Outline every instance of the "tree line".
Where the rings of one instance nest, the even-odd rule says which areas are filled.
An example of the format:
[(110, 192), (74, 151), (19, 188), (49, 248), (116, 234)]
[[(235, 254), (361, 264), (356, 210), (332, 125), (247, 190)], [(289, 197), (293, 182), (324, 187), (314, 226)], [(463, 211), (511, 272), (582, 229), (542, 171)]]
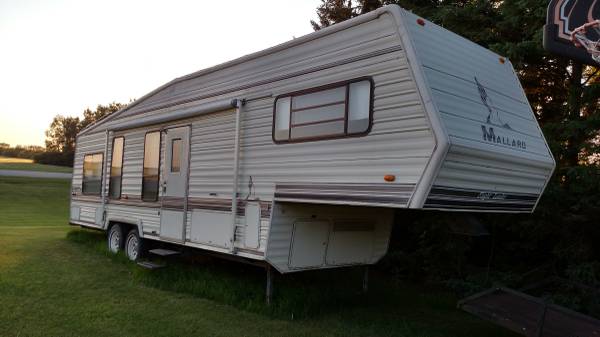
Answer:
[(98, 104), (94, 111), (87, 107), (83, 112), (83, 118), (59, 115), (55, 116), (49, 128), (45, 133), (46, 137), (45, 145), (47, 150), (33, 159), (41, 163), (68, 166), (73, 166), (73, 161), (77, 134), (88, 126), (113, 113), (126, 107), (128, 104), (113, 102), (106, 105)]
[(36, 155), (45, 151), (45, 147), (32, 145), (24, 146), (19, 145), (12, 147), (7, 143), (0, 143), (0, 156), (9, 157), (30, 159), (34, 159)]
[(18, 146), (12, 147), (6, 143), (0, 143), (0, 156), (33, 159), (36, 163), (54, 165), (67, 166), (72, 167), (73, 161), (77, 134), (86, 127), (104, 118), (113, 113), (126, 107), (128, 104), (113, 102), (106, 105), (98, 104), (95, 110), (87, 108), (83, 111), (83, 118), (60, 115), (56, 115), (53, 119), (49, 127), (45, 132), (46, 138), (45, 143), (45, 147), (37, 146)]
[[(597, 67), (587, 66), (547, 53), (543, 48), (542, 39), (548, 0), (323, 0), (316, 10), (318, 19), (310, 22), (316, 31), (388, 4), (396, 4), (509, 58), (513, 64), (557, 162), (557, 168), (534, 214), (514, 215), (472, 215), (437, 213), (403, 213), (395, 227), (388, 257), (383, 264), (385, 271), (403, 277), (440, 282), (466, 294), (498, 283), (519, 287), (537, 280), (560, 280), (561, 285), (537, 291), (548, 300), (600, 317), (600, 297), (595, 289), (600, 289), (600, 145), (600, 79)], [(457, 235), (455, 227), (478, 228), (472, 235)], [(591, 288), (572, 286), (581, 283)]]

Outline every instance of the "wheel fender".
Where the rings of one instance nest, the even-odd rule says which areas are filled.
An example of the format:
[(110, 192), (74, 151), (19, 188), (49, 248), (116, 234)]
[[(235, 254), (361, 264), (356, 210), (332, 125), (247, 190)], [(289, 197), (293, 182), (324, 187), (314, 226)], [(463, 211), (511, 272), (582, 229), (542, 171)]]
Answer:
[(145, 237), (144, 236), (143, 233), (142, 224), (142, 220), (140, 220), (142, 219), (138, 220), (136, 227), (138, 232), (138, 236), (141, 238)]
[(143, 223), (141, 219), (136, 222), (131, 220), (127, 220), (116, 218), (111, 218), (106, 222), (109, 224), (106, 229), (107, 231), (111, 228), (110, 227), (117, 223), (125, 225), (137, 229), (138, 235), (141, 238), (145, 237), (144, 236), (142, 227)]

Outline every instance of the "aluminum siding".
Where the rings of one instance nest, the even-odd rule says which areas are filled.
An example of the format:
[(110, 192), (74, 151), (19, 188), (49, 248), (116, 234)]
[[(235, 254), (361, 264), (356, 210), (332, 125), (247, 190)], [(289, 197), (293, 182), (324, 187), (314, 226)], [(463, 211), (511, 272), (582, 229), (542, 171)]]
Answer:
[(160, 233), (160, 220), (159, 209), (154, 208), (138, 207), (122, 205), (107, 204), (107, 219), (110, 221), (122, 222), (136, 225), (141, 222), (141, 229), (144, 234)]
[[(81, 192), (82, 187), (83, 169), (83, 159), (86, 154), (99, 153), (104, 153), (106, 136), (105, 132), (97, 132), (99, 133), (88, 134), (77, 137), (77, 142), (74, 160), (72, 183), (72, 188), (74, 192)], [(106, 164), (106, 158), (104, 158), (104, 164)]]
[[(383, 175), (396, 174), (396, 184), (416, 184), (434, 146), (432, 135), (393, 22), (389, 14), (384, 14), (380, 18), (317, 40), (309, 44), (288, 49), (251, 65), (244, 65), (177, 84), (159, 99), (173, 99), (200, 91), (223, 90), (222, 86), (249, 81), (245, 78), (265, 78), (277, 73), (298, 71), (320, 64), (395, 48), (390, 52), (383, 52), (374, 56), (320, 71), (248, 89), (244, 96), (252, 97), (243, 108), (241, 136), (239, 194), (241, 198), (251, 197), (263, 200), (272, 200), (276, 184), (292, 183), (383, 183)], [(314, 87), (361, 76), (372, 76), (374, 81), (374, 121), (371, 133), (365, 137), (361, 137), (288, 144), (274, 144), (272, 137), (272, 125), (274, 97), (283, 93)], [(235, 113), (231, 110), (200, 116), (195, 119), (192, 125), (190, 198), (230, 198), (231, 193)], [(149, 98), (147, 102), (139, 104), (135, 109), (141, 109), (156, 100)], [(248, 189), (252, 178), (252, 192)], [(232, 80), (223, 82), (232, 75)], [(396, 207), (407, 206), (399, 203)]]

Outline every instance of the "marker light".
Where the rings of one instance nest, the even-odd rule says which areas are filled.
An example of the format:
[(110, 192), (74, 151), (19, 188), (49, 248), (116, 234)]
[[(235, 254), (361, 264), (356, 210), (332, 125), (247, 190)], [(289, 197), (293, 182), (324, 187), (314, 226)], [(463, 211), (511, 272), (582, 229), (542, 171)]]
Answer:
[(396, 178), (395, 175), (385, 175), (384, 178), (385, 181), (388, 182), (394, 182)]
[(423, 19), (419, 18), (418, 18), (416, 22), (420, 25), (423, 26), (425, 26), (425, 21)]

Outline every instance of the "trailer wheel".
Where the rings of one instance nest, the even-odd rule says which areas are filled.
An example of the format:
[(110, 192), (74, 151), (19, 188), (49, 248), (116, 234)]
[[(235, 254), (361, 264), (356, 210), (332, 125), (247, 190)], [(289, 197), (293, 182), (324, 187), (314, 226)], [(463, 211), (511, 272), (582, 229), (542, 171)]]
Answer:
[(110, 229), (108, 233), (108, 247), (109, 251), (113, 253), (117, 253), (119, 251), (123, 248), (124, 239), (123, 238), (123, 231), (120, 225), (118, 224), (114, 224)]
[(137, 229), (132, 229), (128, 234), (125, 243), (125, 252), (130, 261), (136, 261), (140, 259), (144, 253), (144, 249), (143, 240), (139, 237)]

